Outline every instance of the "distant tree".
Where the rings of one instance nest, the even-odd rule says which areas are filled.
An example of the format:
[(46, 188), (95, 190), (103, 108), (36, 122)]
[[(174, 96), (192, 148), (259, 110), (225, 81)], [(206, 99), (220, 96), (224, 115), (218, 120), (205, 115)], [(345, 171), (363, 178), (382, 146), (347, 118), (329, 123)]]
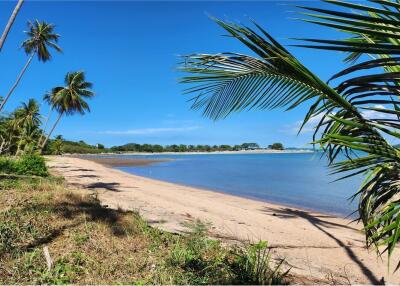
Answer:
[(284, 147), (282, 143), (272, 143), (274, 144), (267, 146), (270, 148), (268, 149), (279, 150), (284, 150)]
[(241, 145), (234, 145), (233, 148), (234, 151), (238, 151), (242, 149)]
[(218, 149), (222, 151), (227, 151), (232, 150), (232, 147), (229, 145), (220, 145)]
[(164, 151), (164, 150), (163, 146), (156, 144), (157, 145), (153, 145), (153, 152), (155, 152), (159, 153)]
[(52, 148), (52, 154), (57, 155), (61, 155), (63, 152), (63, 140), (60, 138), (56, 138), (53, 142), (52, 146), (51, 150)]
[(252, 149), (256, 149), (260, 148), (258, 144), (256, 143), (243, 143), (242, 145), (241, 143), (241, 148), (244, 149), (248, 150)]
[(98, 143), (97, 145), (97, 149), (105, 149), (105, 146), (102, 144)]

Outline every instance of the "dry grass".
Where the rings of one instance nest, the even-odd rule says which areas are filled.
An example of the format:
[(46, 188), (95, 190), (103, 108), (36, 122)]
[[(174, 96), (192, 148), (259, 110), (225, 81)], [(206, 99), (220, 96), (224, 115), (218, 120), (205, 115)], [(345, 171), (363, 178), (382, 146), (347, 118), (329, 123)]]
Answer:
[[(110, 209), (101, 206), (95, 194), (79, 191), (66, 190), (62, 179), (56, 178), (42, 179), (38, 178), (30, 179), (0, 178), (0, 280), (2, 284), (26, 284), (39, 283), (62, 284), (66, 283), (87, 284), (146, 284), (214, 284), (251, 283), (255, 282), (245, 250), (224, 247), (218, 241), (210, 240), (203, 235), (203, 229), (195, 227), (193, 235), (183, 236), (166, 233), (148, 226), (136, 213)], [(43, 251), (44, 246), (48, 247), (53, 262), (50, 271), (47, 266)], [(281, 274), (277, 273), (264, 283), (283, 282)]]

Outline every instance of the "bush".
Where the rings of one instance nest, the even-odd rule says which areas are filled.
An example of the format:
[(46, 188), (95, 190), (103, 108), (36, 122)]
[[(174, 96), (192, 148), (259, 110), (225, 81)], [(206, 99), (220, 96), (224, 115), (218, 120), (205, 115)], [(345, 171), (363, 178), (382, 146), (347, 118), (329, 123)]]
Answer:
[(47, 176), (48, 174), (47, 167), (46, 167), (44, 158), (41, 156), (33, 154), (29, 155), (25, 155), (16, 161), (16, 172), (17, 174), (26, 175)]
[(29, 155), (24, 155), (18, 159), (14, 159), (9, 157), (0, 158), (0, 173), (11, 174), (23, 175), (46, 176), (48, 175), (48, 171), (43, 157), (38, 155), (31, 154)]
[(15, 171), (14, 165), (14, 160), (11, 159), (7, 157), (0, 157), (0, 173), (4, 173), (8, 174), (16, 172)]

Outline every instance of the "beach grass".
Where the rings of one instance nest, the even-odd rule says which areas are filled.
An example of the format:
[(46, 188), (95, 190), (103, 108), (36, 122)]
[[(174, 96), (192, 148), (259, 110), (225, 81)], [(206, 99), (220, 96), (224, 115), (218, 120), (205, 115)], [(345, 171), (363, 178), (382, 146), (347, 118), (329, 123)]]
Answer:
[(226, 246), (219, 241), (206, 238), (207, 226), (199, 222), (189, 226), (190, 231), (188, 235), (173, 234), (151, 227), (135, 212), (110, 209), (101, 205), (95, 193), (67, 190), (63, 179), (58, 177), (33, 178), (15, 178), (5, 177), (0, 180), (0, 281), (5, 284), (64, 284), (68, 283), (81, 284), (158, 284), (286, 284), (285, 275), (276, 263), (272, 262), (265, 242), (244, 246)]

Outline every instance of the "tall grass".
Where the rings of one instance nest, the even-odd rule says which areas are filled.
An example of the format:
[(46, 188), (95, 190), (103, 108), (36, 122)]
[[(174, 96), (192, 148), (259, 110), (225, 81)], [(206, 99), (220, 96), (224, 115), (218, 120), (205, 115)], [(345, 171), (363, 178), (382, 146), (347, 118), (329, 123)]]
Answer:
[[(171, 234), (149, 226), (137, 213), (111, 209), (102, 206), (95, 193), (81, 191), (71, 191), (66, 189), (61, 178), (50, 177), (46, 178), (34, 177), (32, 178), (6, 179), (0, 180), (0, 277), (3, 284), (63, 284), (67, 283), (86, 284), (269, 284), (285, 284), (286, 274), (272, 262), (269, 254), (265, 255), (267, 248), (265, 243), (243, 247), (223, 245), (220, 241), (209, 239), (207, 235), (207, 224), (194, 223), (188, 235)], [(48, 249), (53, 263), (49, 270), (43, 252), (45, 245)]]

